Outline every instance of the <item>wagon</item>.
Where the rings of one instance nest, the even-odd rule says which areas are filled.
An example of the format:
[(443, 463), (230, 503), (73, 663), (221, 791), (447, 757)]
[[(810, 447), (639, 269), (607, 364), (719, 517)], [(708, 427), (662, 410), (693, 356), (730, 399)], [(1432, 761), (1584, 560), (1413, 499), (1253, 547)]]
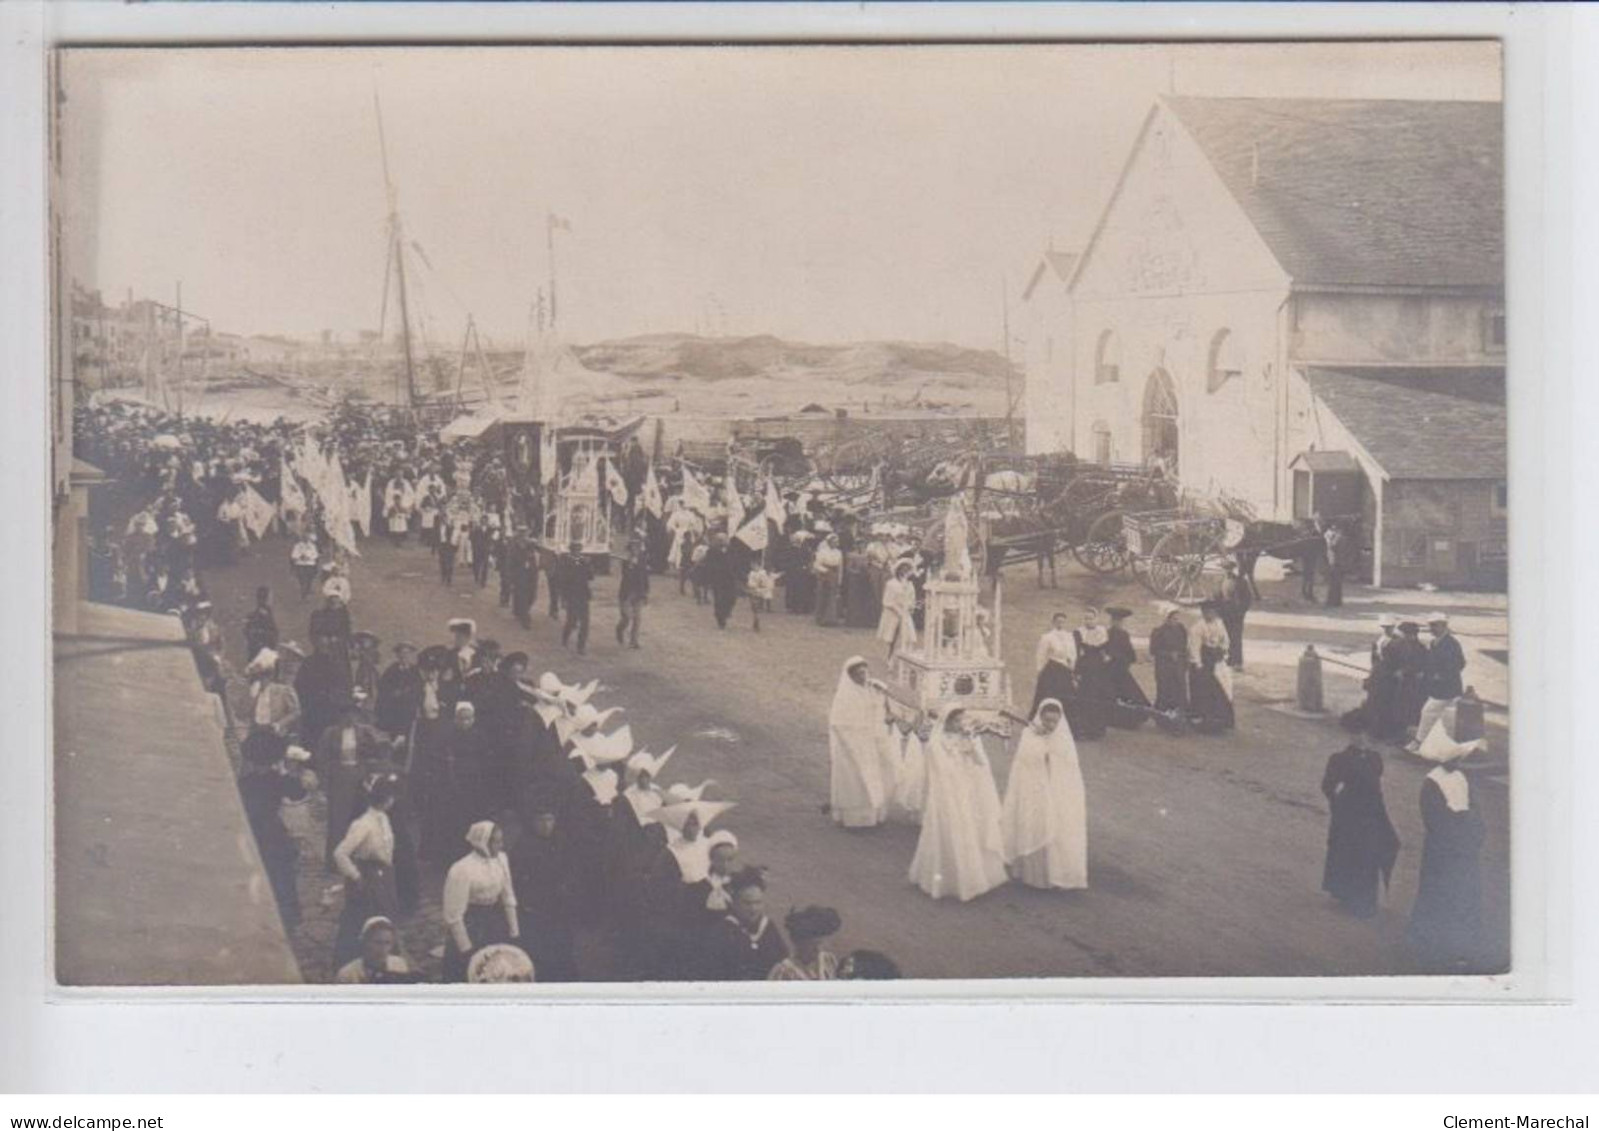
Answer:
[(1121, 525), (1125, 549), (1134, 564), (1134, 573), (1152, 593), (1188, 607), (1215, 595), (1223, 575), (1223, 564), (1231, 559), (1234, 548), (1242, 541), (1246, 530), (1241, 522), (1221, 516), (1197, 514), (1190, 509), (1148, 511), (1124, 514)]

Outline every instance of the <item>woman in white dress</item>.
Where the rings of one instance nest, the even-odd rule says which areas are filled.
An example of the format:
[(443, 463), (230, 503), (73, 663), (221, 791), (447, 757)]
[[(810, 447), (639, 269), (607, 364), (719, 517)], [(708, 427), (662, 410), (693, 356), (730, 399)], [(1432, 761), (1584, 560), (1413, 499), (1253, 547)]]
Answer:
[(868, 679), (868, 662), (858, 655), (845, 661), (829, 714), (829, 740), (831, 769), (829, 810), (835, 823), (852, 828), (877, 826), (885, 820), (893, 782), (884, 780), (884, 769), (891, 756), (885, 724), (885, 703), (880, 684)]
[(1086, 799), (1076, 746), (1059, 701), (1046, 698), (1035, 713), (1032, 723), (1022, 734), (1013, 760), (1004, 800), (1002, 821), (1005, 855), (1013, 876), (1022, 883), (1035, 888), (1083, 889), (1087, 887)]
[(934, 899), (953, 895), (964, 902), (1004, 884), (1007, 879), (1001, 823), (1001, 804), (988, 759), (981, 746), (961, 725), (962, 708), (954, 706), (943, 709), (926, 752), (927, 783), (920, 838), (909, 872), (909, 879)]
[(890, 659), (896, 652), (915, 645), (916, 633), (913, 617), (915, 602), (915, 591), (908, 578), (913, 566), (907, 561), (900, 561), (895, 565), (893, 574), (885, 584), (881, 600), (882, 609), (877, 630), (877, 639), (887, 644), (887, 654)]

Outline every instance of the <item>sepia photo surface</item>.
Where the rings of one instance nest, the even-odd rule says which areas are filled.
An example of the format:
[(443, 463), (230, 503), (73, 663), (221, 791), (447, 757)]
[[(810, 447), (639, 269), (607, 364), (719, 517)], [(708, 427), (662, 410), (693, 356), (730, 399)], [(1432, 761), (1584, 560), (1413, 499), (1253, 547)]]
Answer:
[(51, 68), (54, 974), (62, 987), (317, 986), (367, 997), (438, 984), (659, 985), (845, 981), (1462, 976), (1510, 971), (1508, 516), (1503, 118), (1497, 43), (722, 47), (60, 49)]

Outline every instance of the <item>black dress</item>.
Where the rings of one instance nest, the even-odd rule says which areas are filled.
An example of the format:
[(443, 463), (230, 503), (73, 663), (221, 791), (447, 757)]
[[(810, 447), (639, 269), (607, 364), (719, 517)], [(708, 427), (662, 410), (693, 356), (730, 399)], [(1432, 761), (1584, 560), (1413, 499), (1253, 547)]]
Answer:
[(1143, 724), (1147, 716), (1141, 708), (1149, 708), (1149, 699), (1131, 671), (1137, 660), (1136, 651), (1127, 632), (1119, 627), (1111, 627), (1108, 631), (1108, 638), (1104, 653), (1113, 700), (1109, 720), (1112, 725), (1130, 730)]
[(1470, 803), (1462, 813), (1450, 810), (1440, 786), (1430, 778), (1423, 782), (1419, 801), (1425, 829), (1418, 890), (1409, 927), (1409, 940), (1431, 960), (1452, 965), (1472, 960), (1480, 951), (1481, 895), (1480, 855), (1485, 835), (1481, 813)]
[(1077, 691), (1074, 702), (1066, 703), (1067, 715), (1075, 739), (1097, 739), (1104, 735), (1110, 710), (1114, 701), (1113, 683), (1106, 650), (1108, 644), (1087, 644), (1080, 631), (1074, 631), (1078, 654), (1077, 671)]
[(1155, 668), (1156, 684), (1156, 698), (1154, 706), (1160, 711), (1186, 711), (1188, 705), (1187, 656), (1187, 630), (1182, 624), (1168, 623), (1157, 627), (1151, 634), (1149, 648)]
[(1426, 683), (1427, 648), (1414, 637), (1402, 636), (1383, 652), (1386, 662), (1392, 666), (1395, 682), (1393, 717), (1387, 723), (1389, 730), (1396, 735), (1417, 726), (1428, 695)]
[(1220, 733), (1234, 728), (1235, 720), (1233, 704), (1225, 692), (1216, 671), (1217, 666), (1226, 662), (1226, 648), (1201, 645), (1200, 662), (1190, 670), (1190, 711), (1197, 729), (1204, 733)]
[(523, 945), (534, 961), (537, 982), (569, 982), (576, 978), (572, 904), (572, 871), (558, 829), (551, 838), (542, 838), (527, 830), (508, 852), (513, 884), (517, 894), (520, 931)]
[(1382, 760), (1378, 752), (1351, 746), (1332, 755), (1327, 762), (1321, 787), (1329, 803), (1331, 817), (1322, 887), (1354, 915), (1365, 918), (1376, 914), (1379, 878), (1387, 885), (1401, 844), (1387, 813), (1381, 788)]
[(1069, 709), (1076, 697), (1077, 689), (1076, 678), (1072, 669), (1056, 659), (1048, 659), (1040, 669), (1035, 684), (1035, 691), (1029, 717), (1036, 715), (1039, 707), (1045, 700), (1052, 699), (1059, 701), (1064, 709)]

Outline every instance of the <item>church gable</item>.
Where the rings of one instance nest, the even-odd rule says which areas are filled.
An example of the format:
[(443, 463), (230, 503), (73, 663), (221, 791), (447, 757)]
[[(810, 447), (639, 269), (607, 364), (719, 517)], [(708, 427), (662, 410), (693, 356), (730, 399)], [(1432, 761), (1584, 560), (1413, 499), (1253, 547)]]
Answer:
[(1212, 293), (1245, 289), (1286, 287), (1289, 279), (1188, 133), (1166, 106), (1157, 104), (1146, 121), (1118, 185), (1080, 262), (1071, 289), (1078, 302), (1120, 297)]

